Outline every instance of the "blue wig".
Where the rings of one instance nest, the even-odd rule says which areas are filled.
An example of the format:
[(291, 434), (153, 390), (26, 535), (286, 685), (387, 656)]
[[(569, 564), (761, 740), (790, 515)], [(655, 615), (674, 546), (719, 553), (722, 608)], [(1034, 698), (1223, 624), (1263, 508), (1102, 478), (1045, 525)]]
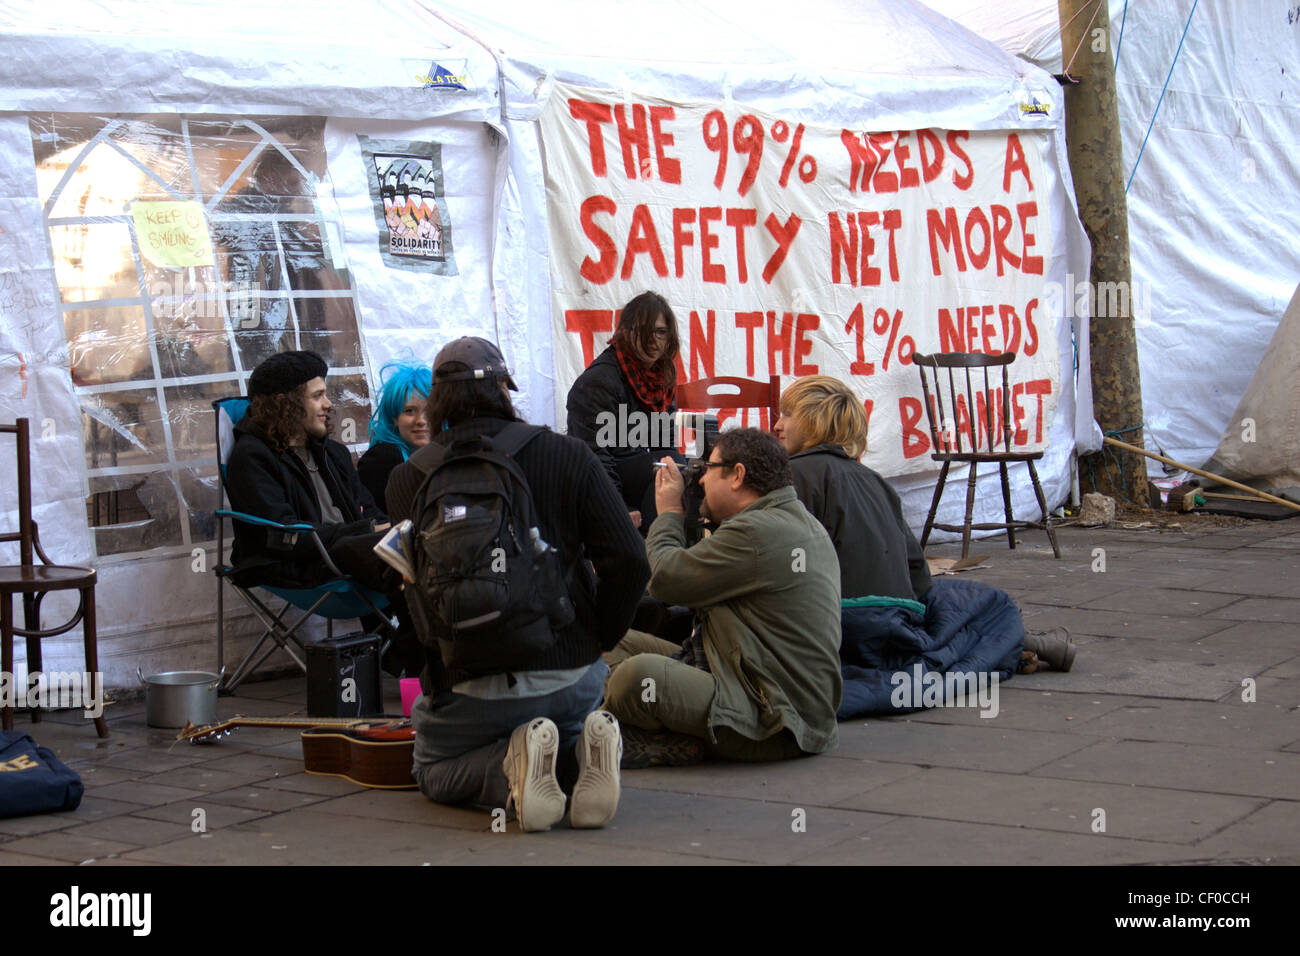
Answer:
[(382, 390), (369, 424), (371, 445), (386, 442), (396, 445), (402, 452), (403, 460), (407, 460), (415, 449), (402, 439), (395, 426), (396, 419), (406, 406), (409, 394), (413, 391), (426, 398), (431, 388), (432, 378), (430, 366), (411, 362), (390, 362), (383, 366), (380, 374)]

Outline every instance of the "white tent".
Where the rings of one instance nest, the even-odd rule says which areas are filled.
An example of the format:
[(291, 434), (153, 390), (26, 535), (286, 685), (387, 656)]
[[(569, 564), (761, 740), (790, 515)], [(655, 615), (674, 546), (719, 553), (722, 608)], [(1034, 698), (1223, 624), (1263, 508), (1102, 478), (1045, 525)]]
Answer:
[[(642, 286), (664, 287), (691, 348), (688, 373), (852, 375), (865, 400), (874, 402), (872, 464), (898, 476), (906, 507), (918, 525), (933, 480), (923, 423), (898, 421), (905, 407), (921, 414), (905, 347), (933, 352), (944, 341), (997, 351), (1015, 337), (1039, 392), (1021, 380), (1015, 394), (1016, 443), (1047, 450), (1041, 471), (1048, 498), (1058, 504), (1068, 493), (1070, 452), (1095, 447), (1086, 374), (1076, 392), (1072, 368), (1087, 367), (1086, 321), (1070, 316), (1050, 288), (1087, 272), (1088, 249), (1074, 212), (1056, 83), (1037, 69), (913, 2), (555, 4), (9, 3), (0, 14), (0, 419), (33, 418), (38, 516), (49, 550), (100, 568), (101, 662), (111, 687), (145, 669), (213, 662), (213, 398), (234, 392), (270, 350), (315, 347), (330, 361), (345, 441), (364, 448), (370, 391), (382, 362), (406, 354), (425, 359), (455, 334), (483, 334), (502, 343), (528, 419), (564, 428), (560, 410), (583, 349), (566, 324), (575, 303), (613, 309)], [(718, 158), (718, 217), (735, 229), (726, 268), (744, 273), (744, 225), (754, 266), (748, 286), (716, 280), (732, 231), (709, 265), (712, 167)], [(597, 184), (624, 210), (645, 206), (629, 227), (612, 214), (584, 237), (574, 190)], [(580, 121), (581, 109), (613, 111), (602, 132), (610, 163), (644, 152), (640, 178), (629, 158), (627, 182), (596, 171), (600, 123)], [(579, 278), (579, 264), (616, 234), (624, 268), (597, 284)], [(752, 194), (732, 166), (704, 148), (714, 132), (735, 160), (766, 135)], [(671, 216), (679, 272), (661, 271), (651, 236)], [(47, 666), (75, 666), (76, 639), (47, 643)], [(981, 484), (979, 512), (1000, 514), (1000, 489)], [(1017, 473), (1015, 505), (1034, 512), (1028, 482)], [(731, 316), (754, 315), (758, 326), (727, 330)], [(903, 217), (906, 228), (880, 232), (881, 216)]]
[[(1188, 0), (1108, 0), (1124, 152), (1136, 326), (1148, 447), (1195, 466), (1208, 460), (1224, 434), (1241, 429), (1234, 412), (1266, 350), (1300, 276), (1300, 193), (1295, 186), (1300, 179), (1300, 8), (1275, 0), (1235, 0), (1231, 4)], [(1012, 5), (988, 0), (926, 0), (927, 5), (1051, 73), (1061, 72), (1060, 24), (1056, 0), (1032, 0)]]
[(1265, 488), (1278, 495), (1288, 491), (1292, 496), (1300, 485), (1300, 431), (1295, 418), (1300, 407), (1300, 285), (1296, 290), (1275, 332), (1267, 350), (1238, 405), (1206, 469), (1242, 483)]

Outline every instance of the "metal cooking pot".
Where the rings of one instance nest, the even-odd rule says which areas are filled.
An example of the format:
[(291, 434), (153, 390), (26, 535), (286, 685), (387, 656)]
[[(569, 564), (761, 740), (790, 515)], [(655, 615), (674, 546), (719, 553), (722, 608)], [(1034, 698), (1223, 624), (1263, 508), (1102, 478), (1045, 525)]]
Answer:
[(159, 728), (183, 728), (187, 722), (202, 726), (217, 722), (218, 687), (224, 675), (225, 667), (218, 673), (199, 671), (170, 671), (145, 676), (138, 666), (137, 673), (141, 682), (146, 688), (147, 726)]

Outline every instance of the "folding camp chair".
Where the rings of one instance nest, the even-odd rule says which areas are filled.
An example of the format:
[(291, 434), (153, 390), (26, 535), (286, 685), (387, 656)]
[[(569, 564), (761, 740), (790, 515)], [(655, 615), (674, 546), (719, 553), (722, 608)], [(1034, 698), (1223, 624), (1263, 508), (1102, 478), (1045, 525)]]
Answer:
[[(298, 634), (299, 627), (313, 616), (323, 617), (327, 623), (327, 635), (332, 636), (332, 622), (336, 619), (352, 619), (374, 614), (387, 626), (388, 616), (382, 612), (389, 602), (384, 594), (354, 582), (339, 570), (310, 524), (283, 524), (248, 514), (219, 508), (216, 573), (217, 581), (217, 661), (219, 671), (224, 667), (224, 582), (230, 585), (245, 602), (265, 627), (263, 633), (235, 670), (225, 680), (222, 690), (230, 693), (278, 649), (284, 650), (305, 673), (306, 664), (293, 647), (305, 653), (305, 646)], [(224, 518), (283, 532), (309, 535), (325, 567), (333, 578), (312, 588), (291, 588), (268, 584), (246, 586), (233, 579), (237, 569), (224, 561)], [(234, 445), (234, 427), (247, 411), (249, 400), (241, 396), (214, 400), (218, 457), (218, 506), (226, 501), (227, 462)], [(254, 591), (264, 591), (284, 602), (279, 611), (275, 611)], [(295, 618), (287, 619), (294, 607), (302, 612)]]

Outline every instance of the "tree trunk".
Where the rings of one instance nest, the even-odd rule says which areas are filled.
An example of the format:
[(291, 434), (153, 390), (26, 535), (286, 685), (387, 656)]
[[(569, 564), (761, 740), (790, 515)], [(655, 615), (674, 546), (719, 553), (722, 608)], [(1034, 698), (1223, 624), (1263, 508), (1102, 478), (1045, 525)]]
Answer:
[[(1069, 158), (1080, 218), (1091, 244), (1090, 298), (1092, 305), (1090, 328), (1091, 375), (1095, 416), (1103, 431), (1131, 444), (1144, 446), (1140, 375), (1132, 310), (1132, 292), (1125, 180), (1114, 68), (1114, 49), (1106, 0), (1057, 0), (1062, 31), (1063, 71), (1080, 82), (1065, 86), (1066, 128)], [(1138, 455), (1109, 448), (1080, 460), (1080, 479), (1086, 490), (1093, 490), (1148, 507), (1146, 462)]]

